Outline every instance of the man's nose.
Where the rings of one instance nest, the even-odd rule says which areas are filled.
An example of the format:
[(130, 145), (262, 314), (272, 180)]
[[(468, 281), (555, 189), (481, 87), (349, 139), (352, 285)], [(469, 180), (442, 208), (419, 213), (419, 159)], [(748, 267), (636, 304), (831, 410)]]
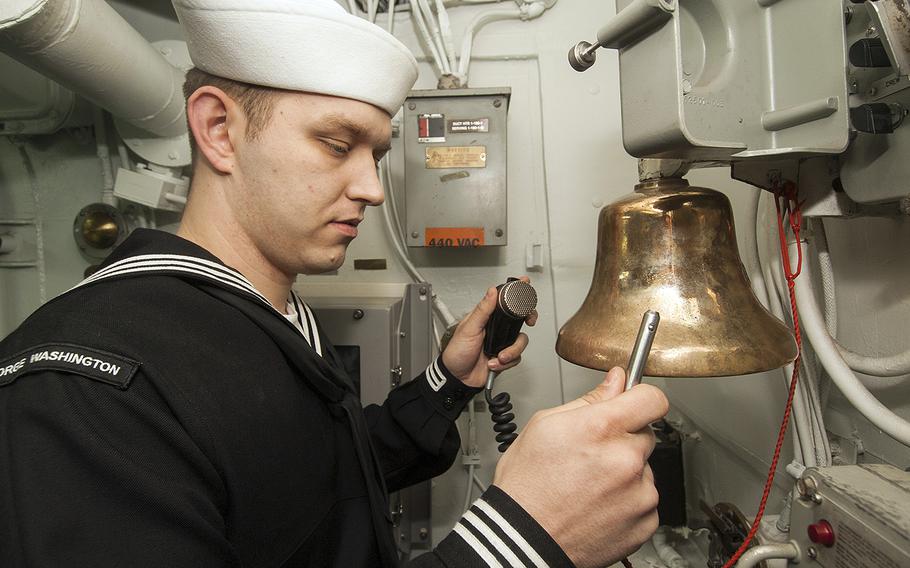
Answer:
[(348, 195), (352, 200), (363, 201), (372, 206), (377, 206), (383, 203), (384, 199), (384, 190), (380, 178), (380, 170), (371, 155), (368, 159), (359, 159), (355, 174), (348, 189)]

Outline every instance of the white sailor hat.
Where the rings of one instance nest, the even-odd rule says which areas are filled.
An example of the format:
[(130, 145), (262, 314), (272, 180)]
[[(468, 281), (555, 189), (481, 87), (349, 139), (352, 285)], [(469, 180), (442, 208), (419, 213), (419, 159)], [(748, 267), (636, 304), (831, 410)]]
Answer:
[(383, 109), (390, 115), (395, 115), (418, 76), (416, 60), (402, 43), (379, 27), (347, 12), (333, 0), (172, 0), (184, 30), (191, 58), (196, 67), (211, 74), (247, 83), (283, 89), (324, 94), (364, 101)]

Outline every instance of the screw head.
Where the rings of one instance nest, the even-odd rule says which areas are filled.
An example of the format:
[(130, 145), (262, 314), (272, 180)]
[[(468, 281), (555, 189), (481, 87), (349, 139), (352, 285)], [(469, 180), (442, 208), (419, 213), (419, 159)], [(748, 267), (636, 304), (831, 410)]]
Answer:
[(428, 533), (429, 535), (428, 529), (424, 527), (421, 527), (419, 531), (419, 538), (422, 540), (426, 540), (428, 537)]
[(818, 552), (816, 548), (812, 546), (811, 546), (807, 548), (807, 556), (812, 559), (813, 559), (817, 558), (818, 554)]
[(417, 238), (419, 237), (419, 233), (416, 231), (412, 231), (411, 233), (411, 237), (416, 239)]
[(497, 108), (501, 107), (502, 103), (502, 100), (500, 99), (494, 99), (493, 102), (493, 106)]
[(361, 309), (355, 309), (352, 314), (353, 319), (358, 320), (362, 319), (364, 316), (364, 311)]
[(408, 105), (408, 109), (411, 110), (415, 110), (416, 108), (416, 103), (412, 102), (409, 102)]
[(504, 233), (502, 229), (496, 229), (494, 232), (495, 236), (498, 237), (502, 237)]

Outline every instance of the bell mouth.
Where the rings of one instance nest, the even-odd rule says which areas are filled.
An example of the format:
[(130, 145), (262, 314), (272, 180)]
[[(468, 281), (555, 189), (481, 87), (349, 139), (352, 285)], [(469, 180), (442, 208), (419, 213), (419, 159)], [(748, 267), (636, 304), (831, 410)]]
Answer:
[(597, 258), (591, 288), (580, 310), (560, 329), (556, 349), (561, 358), (579, 365), (602, 371), (627, 364), (643, 312), (651, 309), (660, 313), (662, 320), (644, 371), (646, 375), (665, 377), (710, 377), (748, 374), (779, 368), (796, 358), (797, 348), (791, 330), (762, 306), (754, 295), (738, 253), (730, 204), (725, 195), (712, 189), (691, 186), (682, 178), (660, 178), (636, 184), (635, 192), (603, 208), (599, 218)]

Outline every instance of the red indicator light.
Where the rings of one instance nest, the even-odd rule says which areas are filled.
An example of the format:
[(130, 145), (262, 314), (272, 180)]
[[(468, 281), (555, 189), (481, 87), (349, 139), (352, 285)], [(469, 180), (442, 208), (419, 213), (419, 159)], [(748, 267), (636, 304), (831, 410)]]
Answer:
[(828, 521), (824, 520), (821, 520), (808, 526), (807, 530), (809, 539), (814, 543), (829, 547), (833, 546), (835, 542), (835, 536), (834, 529)]

